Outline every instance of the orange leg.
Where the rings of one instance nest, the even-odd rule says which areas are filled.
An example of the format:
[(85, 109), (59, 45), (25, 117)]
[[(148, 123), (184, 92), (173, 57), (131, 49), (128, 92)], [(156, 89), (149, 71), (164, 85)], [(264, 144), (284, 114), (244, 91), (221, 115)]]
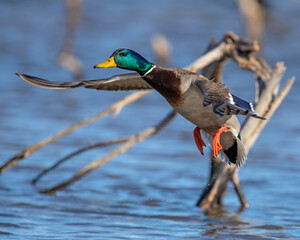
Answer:
[(218, 151), (222, 149), (222, 147), (220, 143), (220, 136), (222, 133), (223, 132), (228, 129), (226, 126), (224, 126), (220, 128), (215, 132), (214, 132), (212, 144), (213, 152), (213, 156), (216, 157), (218, 156)]
[(198, 148), (202, 155), (204, 155), (203, 148), (203, 146), (206, 146), (204, 142), (201, 137), (200, 130), (202, 130), (198, 127), (196, 127), (193, 132), (194, 137), (195, 141), (196, 144)]

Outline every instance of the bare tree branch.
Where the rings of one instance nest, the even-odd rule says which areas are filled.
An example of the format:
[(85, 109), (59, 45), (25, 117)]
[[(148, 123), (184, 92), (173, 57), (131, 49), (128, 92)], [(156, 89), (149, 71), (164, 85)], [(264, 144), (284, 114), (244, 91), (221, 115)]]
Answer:
[[(265, 125), (266, 125), (289, 91), (293, 84), (294, 78), (288, 80), (286, 84), (278, 95), (277, 94), (280, 82), (285, 71), (284, 64), (280, 62), (276, 64), (273, 70), (271, 70), (267, 63), (263, 59), (255, 57), (252, 53), (258, 49), (255, 42), (251, 44), (249, 41), (241, 40), (236, 36), (229, 32), (225, 37), (225, 41), (229, 43), (236, 44), (236, 47), (231, 47), (227, 56), (233, 59), (238, 65), (241, 68), (249, 70), (256, 76), (259, 87), (256, 88), (257, 92), (256, 95), (257, 99), (255, 108), (259, 115), (264, 116), (268, 120), (260, 120), (248, 117), (244, 123), (241, 132), (242, 140), (246, 147), (247, 151), (249, 151), (260, 134)], [(198, 200), (197, 205), (203, 209), (207, 209), (211, 207), (216, 203), (221, 204), (223, 194), (228, 182), (232, 181), (243, 209), (249, 206), (241, 187), (238, 175), (238, 170), (235, 165), (227, 165), (217, 158), (212, 158), (211, 163), (211, 172), (209, 181), (207, 186)], [(205, 69), (207, 76), (210, 78), (220, 79), (222, 77), (217, 75), (222, 73), (218, 70), (224, 63), (224, 59), (221, 59), (217, 62), (213, 62), (211, 65), (215, 67)]]
[(55, 169), (60, 165), (69, 159), (86, 151), (90, 150), (94, 148), (104, 147), (110, 145), (120, 143), (127, 141), (129, 137), (122, 137), (124, 138), (120, 138), (112, 140), (105, 141), (93, 144), (91, 144), (85, 147), (79, 149), (69, 154), (63, 158), (57, 161), (56, 163), (49, 167), (45, 169), (32, 180), (32, 183), (35, 185), (39, 180), (42, 177), (49, 172)]
[(244, 19), (245, 25), (246, 25), (247, 37), (253, 40), (257, 40), (260, 44), (262, 43), (264, 28), (265, 28), (266, 12), (266, 5), (265, 1), (259, 0), (250, 0), (252, 1), (244, 0), (240, 0), (236, 1), (238, 2), (239, 9)]
[(227, 43), (221, 42), (218, 46), (208, 52), (204, 55), (193, 62), (193, 63), (186, 67), (186, 69), (192, 71), (196, 72), (205, 67), (211, 63), (215, 61), (218, 61), (223, 58), (223, 56), (227, 53), (227, 49), (228, 45), (225, 44)]
[(97, 168), (98, 168), (112, 159), (118, 155), (123, 153), (138, 143), (147, 138), (158, 132), (164, 127), (175, 117), (176, 113), (177, 112), (173, 111), (167, 115), (163, 120), (156, 125), (152, 127), (148, 128), (133, 136), (128, 138), (128, 140), (124, 143), (110, 152), (110, 153), (105, 156), (94, 161), (77, 172), (74, 176), (67, 180), (53, 187), (48, 189), (42, 190), (43, 193), (53, 193), (60, 189), (65, 187), (69, 185), (77, 180), (81, 178), (93, 170)]
[(34, 152), (48, 144), (53, 142), (57, 140), (62, 137), (67, 135), (81, 127), (85, 126), (93, 122), (114, 112), (118, 112), (125, 106), (137, 100), (150, 93), (152, 91), (140, 91), (127, 96), (123, 99), (115, 103), (106, 109), (93, 116), (88, 118), (81, 122), (74, 124), (67, 128), (35, 144), (28, 147), (17, 154), (4, 163), (0, 168), (0, 174), (19, 163), (22, 159), (30, 156)]
[(58, 54), (57, 59), (60, 65), (72, 73), (77, 79), (81, 79), (83, 76), (83, 69), (81, 61), (78, 58), (74, 56), (73, 51), (75, 36), (81, 18), (82, 0), (65, 0), (66, 10), (66, 30), (64, 42), (62, 48)]
[(170, 44), (165, 36), (160, 34), (155, 34), (151, 39), (151, 45), (154, 53), (155, 53), (157, 60), (157, 65), (164, 67), (166, 67), (168, 66), (170, 62), (171, 48), (171, 44)]
[[(268, 122), (269, 121), (258, 120), (258, 122), (252, 124), (247, 118), (248, 121), (245, 124), (242, 129), (241, 134), (245, 140), (244, 144), (245, 144), (247, 150), (250, 150), (253, 145), (257, 139), (263, 129)], [(271, 101), (269, 106), (270, 108), (265, 112), (264, 116), (268, 119), (270, 119), (282, 102), (290, 90), (294, 82), (295, 78), (296, 77), (292, 77), (292, 78), (288, 80), (283, 88), (274, 101)], [(249, 126), (250, 124), (251, 128)]]

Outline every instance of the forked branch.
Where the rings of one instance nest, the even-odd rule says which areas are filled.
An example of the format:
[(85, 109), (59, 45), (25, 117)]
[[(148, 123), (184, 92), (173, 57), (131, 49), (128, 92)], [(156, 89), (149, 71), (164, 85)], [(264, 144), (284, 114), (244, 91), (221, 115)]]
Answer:
[[(285, 71), (284, 64), (280, 62), (276, 64), (273, 71), (263, 59), (257, 58), (252, 53), (258, 49), (255, 43), (239, 39), (238, 37), (229, 32), (227, 41), (236, 43), (238, 48), (231, 48), (226, 57), (233, 59), (241, 68), (249, 70), (256, 76), (256, 81), (263, 83), (258, 85), (261, 87), (255, 89), (257, 91), (256, 95), (257, 97), (255, 109), (259, 115), (264, 117), (268, 120), (261, 120), (249, 117), (245, 121), (242, 128), (241, 133), (242, 140), (246, 147), (247, 151), (249, 151), (265, 126), (288, 93), (294, 82), (294, 78), (289, 79), (278, 95), (277, 94), (280, 82)], [(230, 166), (223, 163), (217, 158), (212, 158), (211, 163), (211, 174), (207, 186), (198, 200), (197, 205), (204, 209), (209, 209), (215, 204), (220, 205), (228, 182), (232, 181), (240, 201), (242, 208), (248, 207), (249, 206), (241, 187), (238, 174), (238, 170), (235, 165)], [(221, 79), (219, 68), (224, 64), (224, 59), (222, 59), (212, 63), (214, 67), (204, 71), (209, 78)]]

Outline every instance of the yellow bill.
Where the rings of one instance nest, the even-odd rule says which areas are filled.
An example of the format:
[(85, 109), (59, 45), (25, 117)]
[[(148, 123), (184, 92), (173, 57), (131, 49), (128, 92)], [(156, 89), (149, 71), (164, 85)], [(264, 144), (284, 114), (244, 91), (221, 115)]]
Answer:
[(111, 57), (104, 62), (98, 64), (93, 67), (95, 68), (106, 68), (115, 67), (117, 66), (114, 60), (114, 57), (113, 56)]

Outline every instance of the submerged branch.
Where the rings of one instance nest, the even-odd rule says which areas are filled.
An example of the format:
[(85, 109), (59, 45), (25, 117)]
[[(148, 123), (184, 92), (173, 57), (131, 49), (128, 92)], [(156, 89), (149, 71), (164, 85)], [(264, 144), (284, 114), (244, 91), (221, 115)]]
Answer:
[(49, 172), (55, 169), (60, 165), (69, 159), (84, 152), (92, 149), (95, 148), (103, 147), (115, 144), (121, 143), (127, 141), (129, 137), (123, 137), (125, 138), (121, 138), (113, 140), (105, 141), (93, 144), (91, 144), (85, 147), (79, 149), (73, 152), (61, 159), (51, 166), (45, 169), (32, 180), (32, 183), (35, 185), (40, 179), (42, 177)]
[(69, 185), (75, 181), (81, 178), (93, 170), (97, 168), (98, 168), (112, 159), (118, 155), (123, 153), (138, 143), (147, 138), (155, 134), (161, 130), (164, 127), (175, 117), (176, 113), (177, 112), (173, 111), (167, 115), (163, 120), (156, 125), (152, 127), (146, 129), (135, 135), (128, 138), (126, 142), (121, 145), (113, 150), (108, 154), (105, 156), (94, 161), (83, 168), (74, 175), (74, 176), (67, 180), (62, 182), (51, 188), (43, 190), (42, 192), (45, 193), (55, 193), (56, 191)]

